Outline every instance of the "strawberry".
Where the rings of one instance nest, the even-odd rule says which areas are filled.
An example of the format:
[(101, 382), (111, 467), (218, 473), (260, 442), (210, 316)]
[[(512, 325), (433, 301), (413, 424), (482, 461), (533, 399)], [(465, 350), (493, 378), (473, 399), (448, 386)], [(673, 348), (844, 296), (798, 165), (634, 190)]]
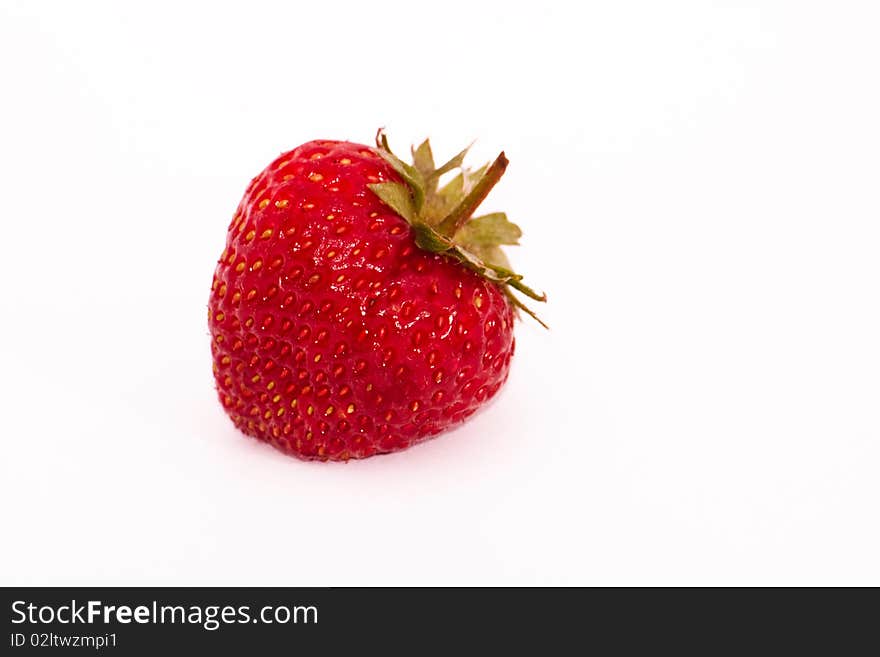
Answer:
[[(217, 392), (225, 410), (239, 430), (303, 459), (344, 460), (400, 450), (463, 421), (494, 396), (507, 378), (514, 349), (513, 323), (517, 307), (528, 311), (511, 290), (544, 301), (511, 271), (499, 245), (516, 243), (521, 231), (501, 213), (470, 217), (508, 165), (503, 153), (489, 166), (473, 172), (461, 164), (467, 149), (437, 168), (427, 141), (413, 151), (414, 166), (394, 157), (381, 130), (375, 148), (343, 141), (312, 141), (281, 155), (250, 183), (229, 227), (226, 246), (216, 266), (209, 305), (209, 324)], [(458, 175), (442, 188), (437, 182), (442, 174), (458, 169)]]

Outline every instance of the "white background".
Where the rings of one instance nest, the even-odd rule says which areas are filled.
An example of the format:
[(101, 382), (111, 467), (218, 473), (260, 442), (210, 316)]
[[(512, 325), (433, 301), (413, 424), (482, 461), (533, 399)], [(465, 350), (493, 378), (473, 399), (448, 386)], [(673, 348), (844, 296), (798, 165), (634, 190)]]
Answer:
[[(878, 8), (872, 2), (476, 3), (333, 3), (145, 4), (4, 1), (0, 7), (0, 177), (2, 196), (0, 390), (2, 413), (0, 584), (286, 585), (437, 584), (880, 584), (880, 445), (880, 118)], [(478, 137), (474, 163), (504, 148), (513, 164), (485, 209), (505, 209), (526, 231), (513, 263), (551, 296), (544, 313), (552, 332), (523, 321), (517, 328), (518, 351), (509, 383), (489, 409), (455, 432), (404, 453), (340, 465), (302, 463), (236, 433), (214, 397), (205, 314), (211, 275), (233, 211), (248, 181), (277, 154), (315, 137), (370, 141), (382, 124), (399, 150), (430, 133), (441, 156)]]

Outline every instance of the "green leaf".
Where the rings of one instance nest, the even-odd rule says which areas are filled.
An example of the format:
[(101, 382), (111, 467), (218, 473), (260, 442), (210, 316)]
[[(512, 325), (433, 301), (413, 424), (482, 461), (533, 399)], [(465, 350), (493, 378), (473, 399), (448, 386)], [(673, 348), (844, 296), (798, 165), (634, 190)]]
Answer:
[(482, 260), (489, 265), (498, 266), (509, 270), (511, 269), (511, 265), (506, 255), (500, 246), (495, 245), (480, 247), (474, 251), (482, 258)]
[(425, 204), (429, 204), (437, 189), (437, 182), (436, 178), (431, 177), (435, 168), (433, 155), (429, 140), (425, 139), (417, 148), (411, 148), (413, 163), (415, 168), (421, 175), (424, 182)]
[(420, 248), (433, 253), (443, 253), (450, 250), (455, 246), (450, 239), (433, 230), (429, 225), (418, 221), (413, 224), (416, 244)]
[(434, 178), (438, 178), (445, 173), (457, 168), (461, 168), (464, 159), (469, 150), (473, 146), (473, 142), (448, 161), (435, 170), (431, 175)]
[(369, 187), (382, 201), (410, 223), (414, 223), (417, 217), (417, 213), (409, 187), (404, 184), (396, 182), (384, 182), (380, 183), (370, 184)]
[(522, 233), (521, 229), (515, 224), (509, 221), (504, 213), (492, 213), (483, 216), (472, 218), (457, 231), (454, 239), (458, 242), (470, 246), (495, 246), (503, 244), (512, 245), (517, 245)]
[(462, 189), (463, 187), (463, 176), (459, 174), (435, 193), (429, 196), (423, 211), (423, 217), (427, 224), (435, 226), (459, 203), (464, 196)]
[(508, 285), (529, 297), (540, 302), (546, 302), (546, 293), (539, 293), (530, 287), (521, 282), (523, 277), (502, 266), (491, 264), (487, 266), (497, 273), (497, 275), (506, 277), (506, 281)]
[(425, 139), (417, 148), (411, 148), (413, 163), (416, 169), (427, 179), (435, 170), (433, 155), (429, 140)]
[(540, 324), (544, 328), (549, 330), (549, 326), (545, 322), (540, 319), (538, 315), (519, 300), (509, 289), (505, 289), (506, 295), (513, 305), (519, 310), (521, 310), (527, 314)]
[(463, 170), (464, 181), (463, 188), (465, 194), (470, 191), (483, 176), (484, 176), (490, 165), (489, 162), (476, 170), (466, 169)]
[(447, 198), (451, 199), (456, 202), (464, 196), (464, 174), (460, 173), (449, 181), (444, 187), (439, 190), (438, 194)]
[(380, 129), (376, 136), (377, 148), (377, 153), (391, 165), (394, 169), (404, 180), (408, 184), (412, 191), (412, 198), (416, 213), (420, 212), (424, 203), (425, 197), (425, 182), (421, 173), (413, 166), (406, 163), (401, 160), (390, 150), (386, 134)]

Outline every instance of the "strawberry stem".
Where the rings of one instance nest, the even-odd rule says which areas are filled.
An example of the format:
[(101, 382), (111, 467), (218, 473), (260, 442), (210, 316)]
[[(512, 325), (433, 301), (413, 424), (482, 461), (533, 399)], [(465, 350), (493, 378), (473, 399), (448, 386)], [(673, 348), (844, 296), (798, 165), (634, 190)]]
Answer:
[[(384, 130), (380, 129), (376, 137), (376, 151), (394, 170), (403, 181), (376, 182), (368, 187), (388, 206), (408, 222), (414, 232), (416, 245), (421, 249), (453, 258), (461, 264), (502, 289), (516, 310), (520, 310), (532, 317), (546, 328), (544, 323), (514, 295), (514, 291), (539, 302), (546, 302), (546, 294), (539, 293), (522, 282), (523, 277), (511, 270), (501, 245), (516, 245), (521, 234), (519, 227), (509, 221), (504, 213), (496, 212), (472, 220), (472, 215), (504, 174), (508, 161), (503, 151), (491, 164), (475, 171), (462, 165), (469, 146), (440, 167), (435, 166), (430, 144), (427, 139), (416, 149), (412, 149), (413, 165), (401, 160), (391, 152)], [(441, 175), (455, 169), (462, 171), (438, 190), (438, 180)]]
[(495, 185), (501, 179), (508, 165), (508, 161), (503, 151), (490, 166), (486, 172), (477, 182), (473, 188), (451, 212), (437, 225), (437, 231), (448, 237), (452, 237), (470, 218)]

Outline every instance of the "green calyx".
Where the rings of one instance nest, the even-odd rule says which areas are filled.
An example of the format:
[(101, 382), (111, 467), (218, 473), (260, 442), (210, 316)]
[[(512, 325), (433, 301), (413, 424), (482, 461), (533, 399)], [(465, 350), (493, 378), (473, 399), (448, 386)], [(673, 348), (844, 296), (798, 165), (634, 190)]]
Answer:
[[(370, 189), (387, 205), (409, 222), (415, 232), (416, 244), (422, 249), (454, 258), (470, 269), (501, 287), (516, 308), (526, 313), (547, 328), (543, 321), (516, 296), (515, 292), (539, 302), (546, 302), (546, 295), (535, 291), (522, 282), (523, 277), (511, 270), (509, 262), (501, 247), (505, 245), (517, 245), (522, 233), (517, 225), (509, 221), (504, 213), (494, 213), (473, 217), (474, 213), (504, 173), (508, 163), (503, 151), (493, 162), (475, 170), (464, 167), (462, 163), (470, 145), (440, 167), (435, 166), (430, 144), (427, 139), (412, 151), (413, 164), (406, 163), (392, 153), (385, 132), (381, 128), (376, 135), (377, 153), (394, 168), (404, 182), (383, 182), (369, 185)], [(456, 170), (460, 172), (441, 188), (438, 181), (442, 175)]]

